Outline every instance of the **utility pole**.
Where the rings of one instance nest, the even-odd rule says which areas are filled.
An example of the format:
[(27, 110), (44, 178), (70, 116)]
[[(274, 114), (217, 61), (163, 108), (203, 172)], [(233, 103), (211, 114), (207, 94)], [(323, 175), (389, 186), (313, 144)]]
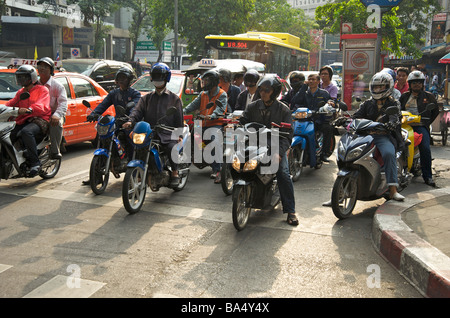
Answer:
[(179, 64), (178, 55), (178, 0), (174, 0), (174, 47), (174, 66), (173, 68), (178, 70), (180, 68), (178, 64)]

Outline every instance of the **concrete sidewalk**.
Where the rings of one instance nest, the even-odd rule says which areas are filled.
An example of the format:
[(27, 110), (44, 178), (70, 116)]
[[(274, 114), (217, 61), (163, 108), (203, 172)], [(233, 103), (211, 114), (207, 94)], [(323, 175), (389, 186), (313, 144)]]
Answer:
[(393, 200), (387, 201), (378, 208), (374, 216), (372, 231), (372, 236), (376, 250), (389, 262), (414, 286), (426, 297), (450, 298), (450, 188), (441, 188), (412, 194), (407, 196), (404, 202), (398, 202)]

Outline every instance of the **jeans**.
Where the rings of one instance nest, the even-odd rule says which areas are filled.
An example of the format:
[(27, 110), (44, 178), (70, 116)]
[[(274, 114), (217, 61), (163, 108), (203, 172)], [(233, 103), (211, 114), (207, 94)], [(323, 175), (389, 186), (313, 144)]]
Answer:
[(390, 140), (389, 136), (385, 135), (372, 135), (374, 139), (374, 142), (381, 154), (384, 162), (384, 168), (386, 177), (387, 185), (390, 186), (398, 186), (397, 165), (395, 148), (393, 144)]
[(422, 172), (422, 176), (425, 181), (432, 178), (432, 168), (431, 170), (432, 163), (432, 159), (430, 145), (430, 134), (428, 129), (424, 126), (413, 126), (413, 131), (418, 133), (423, 134), (421, 143), (419, 144), (420, 158)]
[(280, 195), (281, 201), (282, 203), (283, 213), (295, 213), (295, 205), (294, 190), (293, 183), (290, 176), (288, 161), (286, 153), (280, 157), (282, 158), (280, 162), (278, 170), (276, 174)]

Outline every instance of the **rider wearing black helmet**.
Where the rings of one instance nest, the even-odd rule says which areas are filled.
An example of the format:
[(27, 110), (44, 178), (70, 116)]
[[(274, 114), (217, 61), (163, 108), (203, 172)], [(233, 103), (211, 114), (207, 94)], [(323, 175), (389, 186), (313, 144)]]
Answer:
[[(301, 97), (300, 96), (300, 95), (304, 95), (308, 87), (304, 82), (305, 82), (305, 78), (304, 74), (299, 71), (292, 71), (289, 75), (289, 82), (292, 89), (283, 96), (281, 100), (283, 102), (286, 104), (293, 110), (295, 104), (295, 100)], [(296, 95), (299, 94), (298, 96)]]
[(257, 88), (257, 84), (260, 78), (260, 74), (254, 69), (249, 69), (244, 75), (244, 84), (247, 89), (241, 92), (238, 97), (235, 109), (233, 110), (245, 110), (248, 104), (261, 98)]
[(39, 82), (49, 89), (50, 99), (50, 106), (52, 110), (52, 115), (50, 119), (49, 132), (51, 142), (50, 146), (51, 150), (50, 155), (53, 158), (57, 159), (61, 158), (60, 147), (67, 108), (67, 94), (63, 85), (59, 82), (53, 79), (55, 64), (51, 58), (47, 57), (42, 57), (37, 63), (37, 68), (39, 72)]
[[(282, 122), (287, 123), (292, 123), (291, 112), (287, 105), (281, 102), (277, 99), (281, 92), (282, 84), (277, 76), (270, 75), (266, 75), (258, 81), (258, 89), (262, 98), (252, 103), (247, 106), (240, 119), (240, 123), (245, 124), (251, 122), (263, 123), (266, 127), (271, 128), (271, 123), (281, 124)], [(292, 138), (292, 129), (289, 136), (280, 136), (279, 141), (279, 149), (272, 148), (272, 160), (278, 160), (279, 164), (277, 174), (277, 178), (283, 209), (283, 213), (288, 213), (287, 222), (291, 225), (298, 225), (298, 220), (295, 213), (295, 201), (293, 184), (290, 175), (286, 153), (290, 146)]]

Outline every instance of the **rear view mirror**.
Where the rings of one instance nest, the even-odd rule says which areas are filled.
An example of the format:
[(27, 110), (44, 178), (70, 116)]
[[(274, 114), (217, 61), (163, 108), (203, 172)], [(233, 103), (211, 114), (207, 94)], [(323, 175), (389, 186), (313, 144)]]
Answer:
[(82, 103), (85, 107), (90, 108), (91, 108), (91, 107), (90, 103), (86, 100), (83, 100)]

